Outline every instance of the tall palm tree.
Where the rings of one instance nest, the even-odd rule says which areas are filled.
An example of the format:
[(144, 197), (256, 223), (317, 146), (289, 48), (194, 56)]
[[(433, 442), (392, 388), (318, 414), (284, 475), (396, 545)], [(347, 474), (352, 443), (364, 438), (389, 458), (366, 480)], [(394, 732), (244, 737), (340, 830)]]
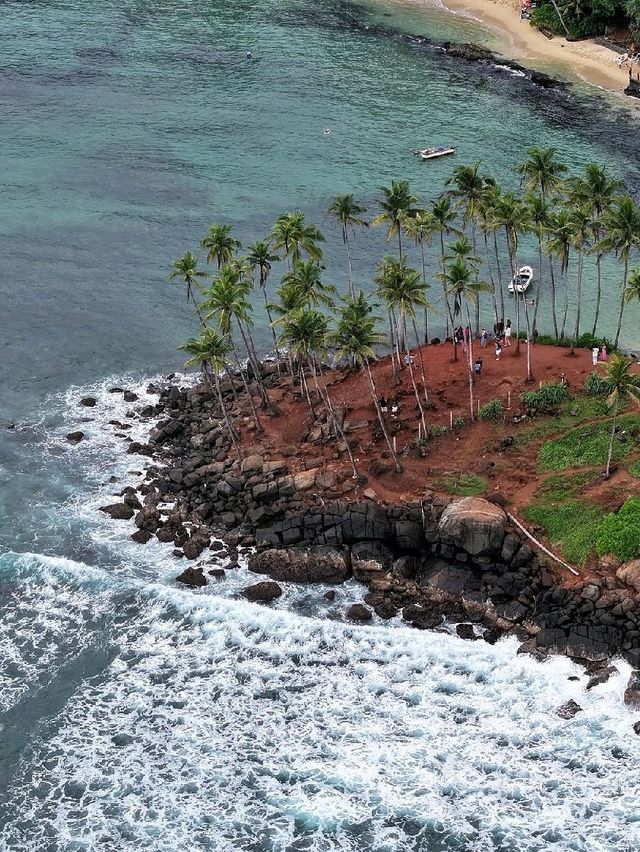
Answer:
[(555, 277), (552, 270), (551, 280), (552, 290), (552, 306), (554, 321), (554, 326), (556, 337), (564, 338), (565, 334), (568, 305), (568, 274), (573, 237), (573, 225), (571, 209), (565, 207), (561, 207), (550, 214), (548, 221), (546, 247), (551, 262), (554, 257), (558, 259), (560, 273), (564, 279), (564, 302), (562, 322), (558, 333), (556, 320), (557, 296)]
[[(440, 260), (441, 264), (440, 272), (444, 275), (445, 267), (445, 254), (444, 237), (453, 234), (459, 235), (460, 231), (454, 224), (457, 214), (449, 196), (444, 195), (434, 201), (432, 205), (432, 214), (435, 220), (437, 232), (439, 233), (441, 254)], [(446, 320), (447, 326), (446, 335), (448, 338), (450, 330), (454, 340), (454, 361), (457, 357), (455, 343), (454, 324), (453, 315), (447, 290), (443, 282), (443, 293), (447, 314)]]
[[(598, 165), (591, 163), (585, 167), (584, 176), (578, 176), (571, 181), (571, 198), (574, 204), (587, 207), (591, 214), (595, 245), (600, 244), (603, 237), (602, 220), (604, 213), (610, 209), (616, 195), (624, 185), (623, 181), (615, 179), (609, 179), (606, 174), (605, 169)], [(597, 290), (596, 295), (596, 304), (592, 332), (595, 337), (599, 318), (602, 289), (602, 277), (601, 266), (603, 255), (602, 251), (596, 251)]]
[(612, 251), (623, 263), (623, 278), (618, 321), (614, 347), (618, 346), (622, 323), (624, 309), (626, 302), (625, 298), (627, 287), (630, 255), (640, 247), (640, 210), (628, 194), (617, 198), (603, 217), (603, 223), (605, 234), (599, 245), (599, 250)]
[(224, 264), (230, 262), (241, 245), (240, 241), (231, 236), (231, 227), (228, 225), (212, 225), (207, 234), (200, 243), (201, 247), (207, 250), (207, 262), (211, 263), (215, 260), (219, 271)]
[[(420, 250), (421, 256), (422, 273), (423, 281), (427, 282), (425, 248), (430, 245), (433, 237), (438, 230), (437, 223), (431, 211), (423, 210), (418, 210), (413, 217), (409, 218), (405, 224), (405, 229), (408, 236), (415, 241)], [(424, 306), (424, 343), (427, 344), (429, 339), (428, 330), (428, 307)]]
[(284, 320), (280, 337), (282, 341), (301, 365), (301, 379), (312, 413), (316, 415), (312, 404), (304, 369), (305, 365), (311, 370), (317, 393), (327, 409), (328, 416), (336, 437), (340, 437), (343, 442), (351, 464), (354, 478), (359, 476), (352, 450), (346, 437), (342, 423), (337, 415), (325, 381), (322, 365), (322, 359), (327, 354), (329, 333), (327, 318), (317, 310), (309, 308), (303, 308), (289, 314)]
[(303, 253), (309, 258), (315, 261), (321, 261), (323, 254), (319, 244), (325, 242), (325, 238), (317, 227), (312, 224), (307, 224), (303, 211), (294, 211), (282, 215), (276, 220), (270, 235), (273, 246), (276, 250), (283, 248), (288, 263), (294, 265), (300, 261)]
[(582, 298), (582, 289), (585, 257), (590, 251), (593, 238), (593, 223), (590, 210), (584, 206), (572, 208), (571, 212), (573, 233), (571, 239), (572, 245), (578, 256), (578, 263), (576, 293), (576, 302), (575, 323), (571, 354), (575, 354), (575, 346), (580, 335), (580, 325)]
[[(483, 176), (483, 191), (478, 207), (477, 222), (482, 233), (485, 252), (485, 258), (491, 284), (491, 291), (495, 323), (497, 325), (500, 315), (504, 320), (504, 294), (502, 284), (502, 275), (497, 240), (497, 233), (498, 225), (493, 214), (494, 201), (500, 197), (501, 191), (492, 177)], [(493, 237), (493, 245), (500, 300), (500, 312), (498, 309), (496, 280), (494, 276), (489, 245), (489, 234)]]
[(613, 418), (609, 441), (605, 474), (606, 479), (610, 474), (610, 466), (617, 419), (620, 410), (626, 400), (630, 399), (640, 406), (640, 392), (637, 379), (631, 372), (631, 363), (618, 354), (614, 354), (606, 368), (606, 378), (611, 388), (611, 392), (607, 400), (608, 408), (613, 411)]
[(404, 261), (399, 261), (391, 257), (386, 257), (380, 265), (376, 281), (378, 286), (376, 292), (384, 301), (391, 317), (395, 317), (397, 322), (396, 337), (397, 346), (405, 352), (405, 361), (409, 369), (412, 386), (420, 414), (422, 426), (425, 436), (427, 431), (425, 413), (415, 379), (413, 362), (408, 341), (406, 325), (408, 316), (415, 324), (416, 307), (424, 307), (426, 303), (426, 286), (418, 271), (407, 267)]
[(259, 269), (259, 283), (263, 296), (265, 307), (273, 337), (276, 356), (279, 370), (280, 364), (280, 359), (275, 330), (273, 326), (273, 319), (266, 291), (266, 284), (272, 268), (272, 264), (280, 259), (278, 255), (274, 254), (271, 249), (270, 244), (267, 240), (258, 240), (248, 247), (247, 261), (251, 270)]
[[(186, 293), (188, 303), (191, 299), (195, 304), (194, 289), (200, 280), (206, 277), (206, 272), (198, 269), (198, 258), (188, 251), (180, 258), (173, 261), (172, 270), (169, 276), (169, 282), (178, 279), (186, 285)], [(198, 309), (196, 304), (196, 311)]]
[(406, 220), (414, 215), (416, 211), (415, 206), (418, 201), (417, 197), (411, 194), (409, 182), (405, 180), (398, 181), (392, 180), (391, 187), (381, 187), (382, 198), (377, 201), (382, 212), (371, 222), (375, 226), (383, 224), (387, 225), (387, 241), (396, 234), (398, 242), (399, 259), (402, 260), (403, 255), (402, 246), (402, 231)]
[(346, 250), (348, 274), (348, 291), (350, 296), (354, 296), (353, 273), (351, 251), (349, 236), (350, 230), (353, 231), (358, 226), (366, 227), (367, 223), (361, 216), (367, 209), (354, 202), (354, 194), (344, 194), (336, 197), (328, 208), (328, 214), (334, 218), (340, 224), (343, 242)]
[(629, 274), (625, 295), (625, 301), (628, 303), (635, 301), (640, 303), (640, 269), (632, 269)]
[[(543, 263), (543, 245), (549, 221), (549, 206), (540, 193), (530, 193), (525, 196), (525, 203), (527, 204), (531, 230), (535, 234), (538, 244), (538, 284), (532, 323), (533, 330), (537, 328), (537, 317), (539, 307), (544, 290), (542, 277)], [(554, 323), (557, 327), (557, 321), (555, 315), (555, 304), (553, 305)], [(549, 254), (548, 259), (551, 265), (551, 255)]]
[(310, 259), (305, 261), (299, 260), (294, 263), (293, 270), (286, 273), (282, 278), (283, 285), (295, 288), (302, 294), (307, 305), (316, 306), (321, 304), (330, 307), (334, 304), (332, 297), (336, 292), (336, 286), (322, 282), (322, 269), (315, 260)]
[[(512, 280), (517, 275), (517, 256), (520, 236), (530, 230), (531, 224), (528, 211), (524, 201), (511, 192), (506, 192), (496, 198), (493, 209), (493, 214), (495, 222), (504, 229), (508, 253)], [(520, 301), (519, 294), (515, 291), (516, 313), (516, 345), (515, 354), (519, 356), (520, 350), (519, 326), (520, 322)]]
[(528, 160), (516, 166), (516, 172), (521, 176), (524, 189), (529, 192), (540, 191), (544, 201), (548, 200), (549, 196), (563, 187), (564, 177), (567, 171), (567, 166), (557, 159), (556, 155), (557, 149), (553, 147), (546, 148), (532, 147), (528, 152)]
[(402, 467), (395, 449), (388, 432), (381, 409), (376, 387), (371, 368), (371, 361), (376, 359), (374, 347), (384, 341), (384, 335), (376, 331), (377, 318), (371, 313), (365, 314), (356, 306), (348, 303), (343, 305), (339, 313), (337, 327), (330, 339), (331, 344), (336, 350), (338, 357), (345, 357), (360, 365), (366, 373), (372, 398), (380, 427), (384, 437), (390, 454), (394, 461), (396, 473), (402, 473)]
[(240, 457), (241, 453), (238, 434), (231, 421), (228, 410), (223, 398), (220, 381), (220, 373), (226, 369), (226, 358), (231, 349), (231, 345), (227, 335), (222, 335), (209, 328), (203, 328), (199, 338), (192, 338), (178, 348), (191, 356), (186, 363), (187, 366), (197, 365), (202, 366), (206, 382), (215, 388), (218, 399), (220, 410), (236, 453)]

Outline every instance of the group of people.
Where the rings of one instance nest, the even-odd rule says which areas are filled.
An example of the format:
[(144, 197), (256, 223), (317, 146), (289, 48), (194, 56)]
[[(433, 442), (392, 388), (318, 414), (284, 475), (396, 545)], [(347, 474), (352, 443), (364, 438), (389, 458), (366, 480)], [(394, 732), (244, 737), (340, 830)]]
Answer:
[(592, 362), (595, 367), (599, 362), (607, 362), (609, 357), (606, 345), (601, 346), (603, 347), (598, 347), (596, 346), (592, 348)]

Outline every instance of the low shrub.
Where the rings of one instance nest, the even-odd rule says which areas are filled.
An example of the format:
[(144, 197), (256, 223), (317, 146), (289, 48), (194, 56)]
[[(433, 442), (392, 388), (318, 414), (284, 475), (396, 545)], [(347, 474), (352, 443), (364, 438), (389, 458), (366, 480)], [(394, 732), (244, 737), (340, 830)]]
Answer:
[(521, 399), (527, 410), (542, 413), (548, 412), (556, 408), (563, 402), (569, 399), (570, 395), (566, 385), (562, 384), (548, 384), (542, 386), (539, 390), (526, 392), (521, 395)]
[(629, 474), (637, 478), (640, 478), (640, 459), (634, 462), (630, 465), (628, 470)]
[(640, 553), (640, 497), (630, 497), (616, 513), (611, 513), (604, 518), (599, 526), (596, 536), (596, 548), (598, 555), (612, 554), (624, 561), (638, 557)]
[(461, 430), (466, 424), (466, 420), (463, 416), (459, 416), (453, 419), (453, 426), (454, 430)]
[(495, 422), (503, 420), (504, 409), (502, 401), (499, 399), (494, 399), (479, 408), (479, 416), (482, 421), (486, 421)]
[(435, 438), (444, 436), (448, 434), (449, 430), (447, 426), (438, 424), (428, 424), (427, 429), (428, 437)]
[(441, 488), (449, 494), (457, 496), (476, 496), (486, 493), (488, 485), (486, 480), (479, 476), (471, 473), (449, 473), (442, 476), (439, 482)]
[(602, 375), (596, 372), (592, 372), (587, 379), (584, 386), (585, 392), (588, 396), (608, 396), (611, 392), (611, 385), (609, 381), (605, 379)]

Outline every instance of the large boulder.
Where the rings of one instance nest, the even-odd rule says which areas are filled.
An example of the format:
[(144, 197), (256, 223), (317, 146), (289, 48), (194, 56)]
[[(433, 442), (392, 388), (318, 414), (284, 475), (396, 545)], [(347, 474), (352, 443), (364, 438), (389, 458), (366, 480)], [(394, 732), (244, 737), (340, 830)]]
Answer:
[(134, 508), (124, 503), (116, 503), (114, 504), (107, 505), (100, 507), (100, 511), (101, 511), (108, 515), (113, 519), (118, 520), (128, 520), (132, 518), (135, 513)]
[(242, 595), (248, 600), (254, 602), (270, 602), (276, 599), (282, 595), (282, 589), (275, 581), (264, 581), (247, 587), (242, 590)]
[(506, 532), (507, 516), (501, 508), (481, 498), (475, 497), (467, 497), (446, 507), (441, 517), (438, 528), (441, 539), (446, 543), (473, 556), (497, 554), (501, 552)]
[(622, 565), (616, 572), (616, 577), (623, 582), (635, 589), (635, 591), (640, 592), (640, 559), (636, 559)]
[(302, 583), (342, 583), (350, 577), (350, 571), (343, 556), (337, 552), (320, 550), (305, 551), (277, 549), (273, 549), (253, 554), (249, 557), (248, 568), (255, 573), (268, 575), (275, 580)]
[(628, 706), (636, 710), (640, 709), (640, 670), (632, 670), (627, 686), (624, 693), (624, 703)]
[(176, 581), (195, 588), (206, 586), (207, 582), (202, 567), (191, 567), (191, 566), (176, 577)]

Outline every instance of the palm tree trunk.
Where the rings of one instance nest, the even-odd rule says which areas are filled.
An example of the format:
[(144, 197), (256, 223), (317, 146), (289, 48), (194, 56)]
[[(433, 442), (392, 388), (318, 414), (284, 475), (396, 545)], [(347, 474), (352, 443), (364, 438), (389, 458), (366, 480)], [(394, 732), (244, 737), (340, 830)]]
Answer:
[(231, 338), (231, 344), (235, 362), (252, 411), (257, 430), (261, 433), (264, 432), (264, 428), (261, 423), (256, 406), (251, 395), (247, 379), (241, 365), (235, 344)]
[(401, 224), (398, 220), (397, 225), (398, 248), (399, 252), (399, 259), (402, 263), (403, 257), (402, 247), (401, 234)]
[(568, 264), (564, 274), (564, 281), (565, 285), (564, 292), (564, 300), (563, 315), (561, 331), (561, 339), (565, 339), (566, 329), (566, 323), (568, 311), (568, 302), (569, 280), (569, 269)]
[[(426, 264), (424, 242), (420, 238), (419, 245), (420, 243), (423, 278), (423, 282), (427, 283), (426, 282)], [(428, 308), (425, 303), (424, 310), (424, 325), (425, 329), (424, 336), (424, 343), (428, 344), (429, 340), (428, 335)], [(420, 345), (418, 340), (418, 346)]]
[(505, 317), (504, 302), (504, 288), (500, 262), (500, 258), (497, 237), (497, 231), (494, 231), (493, 235), (494, 241), (494, 251), (496, 259), (498, 278), (499, 283), (500, 303), (501, 313), (500, 318), (503, 322)]
[(526, 297), (523, 298), (525, 309), (525, 315), (527, 330), (527, 342), (526, 340), (527, 348), (527, 383), (532, 383), (533, 379), (531, 367), (531, 345), (532, 329), (530, 325), (528, 309)]
[(596, 261), (597, 277), (597, 288), (595, 312), (592, 330), (592, 336), (595, 336), (596, 334), (601, 302), (601, 286), (602, 280), (601, 266), (602, 254), (598, 253)]
[[(474, 397), (473, 386), (474, 382), (473, 361), (473, 348), (472, 337), (470, 333), (469, 337), (467, 353), (467, 361), (469, 384), (470, 419), (472, 423), (475, 419), (474, 410)], [(471, 329), (471, 321), (468, 301), (467, 303), (466, 308), (469, 329)]]
[(621, 331), (622, 322), (625, 305), (625, 299), (628, 275), (628, 267), (629, 259), (627, 254), (624, 263), (624, 273), (623, 282), (620, 305), (618, 321), (616, 335), (614, 343), (614, 348), (617, 348)]
[(557, 4), (556, 0), (551, 0), (551, 4), (552, 4), (557, 14), (562, 26), (565, 31), (567, 38), (571, 38), (571, 34), (565, 23), (564, 18)]
[(407, 345), (406, 350), (406, 359), (410, 374), (411, 382), (418, 407), (421, 421), (425, 436), (427, 433), (427, 428), (424, 410), (418, 389), (415, 380), (414, 371), (409, 348)]
[(416, 321), (414, 316), (413, 321), (413, 326), (420, 360), (421, 376), (425, 399), (425, 404), (429, 407), (429, 399), (427, 386), (424, 365), (423, 351), (420, 345), (418, 331)]
[(277, 336), (273, 323), (273, 320), (266, 293), (266, 281), (261, 281), (261, 287), (263, 294), (265, 306), (265, 310), (267, 314), (270, 328), (273, 338), (277, 364), (278, 376), (281, 372), (281, 364), (280, 355), (278, 347)]
[(374, 404), (380, 426), (386, 441), (387, 445), (395, 464), (395, 469), (398, 474), (402, 472), (402, 467), (399, 461), (396, 451), (395, 451), (384, 422), (377, 395), (377, 391), (370, 367), (368, 359), (365, 359), (364, 364), (367, 374), (370, 387), (370, 391)]
[(617, 419), (618, 409), (618, 402), (616, 401), (614, 409), (614, 414), (608, 449), (607, 460), (605, 474), (605, 478), (608, 479), (610, 475), (610, 467), (612, 455), (613, 443), (614, 438)]
[(245, 329), (242, 323), (238, 320), (238, 326), (245, 345), (250, 363), (252, 367), (262, 401), (263, 408), (268, 409), (272, 414), (276, 413), (272, 403), (269, 398), (260, 372), (260, 368), (250, 331)]
[(395, 319), (392, 310), (388, 308), (389, 330), (390, 338), (391, 356), (392, 370), (395, 384), (400, 384), (400, 378), (399, 374), (400, 364), (400, 357), (399, 352), (397, 349), (397, 331), (395, 327)]
[[(445, 338), (449, 338), (449, 328), (454, 341), (454, 361), (457, 361), (457, 355), (454, 331), (454, 322), (445, 282), (444, 279), (442, 283), (445, 303), (447, 311), (446, 322), (446, 331)], [(440, 231), (441, 257), (441, 265), (443, 277), (446, 271), (445, 266), (445, 259), (444, 236), (443, 231)]]
[(227, 410), (224, 401), (221, 390), (219, 378), (217, 372), (213, 372), (214, 380), (218, 398), (223, 417), (228, 430), (230, 437), (239, 459), (241, 458), (241, 449), (238, 440), (237, 434), (232, 424)]
[(310, 393), (304, 370), (304, 365), (301, 360), (299, 367), (299, 377), (301, 386), (305, 395), (314, 421), (317, 419), (317, 415)]
[(353, 279), (352, 262), (348, 233), (345, 227), (343, 225), (343, 238), (346, 249), (348, 272), (348, 289), (349, 295), (353, 298), (355, 294), (354, 291)]
[(322, 379), (322, 389), (320, 386), (316, 373), (316, 363), (313, 357), (311, 362), (314, 380), (319, 395), (323, 400), (327, 409), (335, 431), (344, 443), (353, 471), (353, 477), (358, 479), (360, 475), (357, 469), (353, 454), (346, 437), (343, 427), (338, 420), (325, 380), (321, 364), (317, 363), (317, 368)]
[(540, 238), (538, 241), (539, 267), (539, 271), (540, 279), (538, 283), (537, 294), (535, 303), (532, 327), (532, 331), (537, 328), (537, 316), (542, 292), (543, 294), (542, 281), (542, 242)]
[(554, 329), (554, 335), (557, 341), (559, 338), (556, 306), (556, 295), (555, 276), (553, 262), (551, 255), (549, 253), (549, 263), (551, 287), (552, 305), (552, 314)]
[(493, 270), (491, 264), (487, 233), (483, 231), (486, 261), (491, 285), (491, 291), (495, 325), (497, 326), (498, 322), (498, 312), (496, 294), (496, 286), (493, 274)]
[(575, 349), (580, 333), (581, 302), (582, 294), (583, 275), (584, 263), (584, 257), (582, 252), (580, 251), (578, 263), (577, 288), (577, 300), (575, 324), (571, 353), (575, 355)]

